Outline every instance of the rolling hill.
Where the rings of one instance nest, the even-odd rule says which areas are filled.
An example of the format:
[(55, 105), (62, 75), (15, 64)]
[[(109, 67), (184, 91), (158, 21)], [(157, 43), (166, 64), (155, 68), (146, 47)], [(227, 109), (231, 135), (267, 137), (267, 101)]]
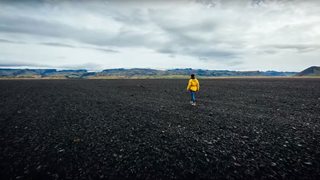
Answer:
[(100, 72), (89, 72), (85, 69), (75, 70), (67, 70), (45, 69), (0, 69), (0, 78), (101, 78), (107, 77), (135, 78), (160, 78), (187, 77), (192, 73), (198, 76), (203, 77), (229, 77), (233, 76), (237, 77), (254, 76), (266, 76), (270, 77), (275, 76), (280, 76), (284, 77), (296, 75), (296, 72), (289, 72), (267, 71), (240, 71), (218, 70), (212, 70), (194, 69), (188, 68), (184, 69), (180, 69), (160, 70), (144, 68), (138, 68), (128, 69), (121, 68), (117, 69), (106, 69)]
[(318, 66), (312, 66), (304, 70), (297, 74), (297, 76), (320, 76), (320, 67)]

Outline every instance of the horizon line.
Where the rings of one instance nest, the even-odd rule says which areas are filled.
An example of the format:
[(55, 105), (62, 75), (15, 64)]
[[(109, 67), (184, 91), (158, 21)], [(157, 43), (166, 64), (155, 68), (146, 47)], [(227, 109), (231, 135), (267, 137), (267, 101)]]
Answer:
[[(159, 71), (178, 70), (195, 70), (214, 71), (227, 71), (246, 72), (255, 72), (253, 71), (264, 72), (272, 71), (281, 72), (301, 72), (299, 71), (292, 71), (284, 70), (286, 71), (280, 70), (239, 70), (221, 69), (211, 69), (193, 68), (188, 68), (190, 67), (182, 68), (172, 68), (168, 69), (156, 68), (141, 68), (137, 67), (131, 68), (125, 68), (121, 67), (115, 68), (108, 68), (100, 70), (90, 70), (90, 68), (86, 69), (87, 68), (61, 68), (37, 67), (23, 67), (25, 66), (19, 67), (1, 67), (0, 65), (0, 70), (3, 69), (9, 69), (13, 70), (17, 69), (26, 70), (34, 70), (38, 69), (45, 70), (55, 70), (59, 71), (70, 70), (85, 70), (89, 72), (101, 72), (105, 70), (121, 70), (119, 69), (128, 70), (138, 69), (145, 70), (155, 70)], [(313, 67), (320, 67), (318, 66), (310, 66), (301, 70), (302, 71), (308, 68)]]

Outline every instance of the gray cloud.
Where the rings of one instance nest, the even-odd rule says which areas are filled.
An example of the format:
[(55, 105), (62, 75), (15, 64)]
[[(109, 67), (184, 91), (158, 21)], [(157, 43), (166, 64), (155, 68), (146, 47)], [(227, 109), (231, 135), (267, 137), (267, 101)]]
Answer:
[[(0, 31), (10, 33), (20, 33), (38, 36), (45, 36), (64, 39), (66, 38), (89, 44), (100, 46), (136, 47), (161, 48), (170, 44), (176, 44), (181, 49), (190, 49), (191, 46), (207, 43), (208, 39), (200, 39), (195, 35), (190, 35), (190, 32), (205, 33), (213, 30), (216, 24), (208, 19), (193, 23), (177, 25), (173, 23), (166, 23), (166, 19), (161, 18), (161, 14), (166, 12), (154, 10), (146, 12), (140, 9), (135, 9), (125, 14), (119, 12), (114, 12), (112, 18), (117, 21), (123, 24), (123, 28), (129, 24), (138, 29), (135, 31), (122, 29), (116, 34), (111, 34), (101, 31), (78, 28), (65, 24), (63, 24), (57, 21), (48, 21), (44, 19), (37, 19), (32, 17), (20, 16), (4, 16), (0, 17)], [(143, 28), (143, 24), (149, 24), (154, 23), (158, 26), (158, 31), (164, 35), (168, 40), (164, 42), (160, 42), (157, 40), (152, 32), (146, 32)], [(61, 43), (49, 43), (44, 45), (71, 47), (72, 46)], [(158, 14), (158, 16), (151, 15), (153, 14)], [(217, 45), (218, 40), (214, 41)]]
[(292, 50), (303, 53), (313, 51), (318, 51), (320, 48), (320, 44), (275, 44), (271, 45), (267, 45), (262, 47), (262, 49), (268, 48), (266, 49), (272, 49), (270, 50), (266, 50), (266, 52), (275, 53), (276, 51), (287, 50)]
[[(48, 46), (61, 47), (72, 48), (76, 48), (87, 49), (100, 51), (106, 53), (119, 53), (119, 51), (111, 49), (105, 48), (86, 47), (82, 46), (77, 46), (64, 43), (50, 42), (41, 42), (36, 44)], [(25, 44), (27, 43), (19, 41), (15, 41), (4, 39), (0, 39), (0, 43), (6, 43), (21, 44)], [(30, 43), (28, 44), (33, 44), (31, 43)], [(18, 62), (17, 64), (19, 64)]]
[(101, 65), (100, 64), (92, 63), (86, 63), (82, 64), (69, 64), (58, 66), (55, 68), (64, 69), (82, 69), (93, 70), (100, 69), (101, 67)]
[(196, 49), (189, 52), (193, 55), (198, 55), (199, 57), (210, 58), (222, 58), (226, 60), (226, 59), (230, 58), (234, 58), (238, 57), (239, 53), (234, 52), (230, 51), (217, 50), (211, 49)]
[(25, 44), (25, 43), (20, 41), (16, 41), (5, 39), (0, 39), (0, 43), (6, 43), (19, 44)]
[[(0, 32), (13, 33), (28, 34), (36, 36), (45, 36), (57, 38), (66, 38), (80, 41), (86, 43), (94, 44), (91, 38), (95, 38), (89, 35), (95, 34), (95, 37), (104, 37), (107, 35), (100, 32), (90, 31), (83, 29), (78, 29), (68, 25), (53, 21), (47, 21), (39, 19), (23, 16), (14, 16), (16, 17), (8, 16), (0, 16)], [(55, 44), (50, 44), (53, 45)]]
[(110, 49), (96, 48), (90, 48), (92, 49), (104, 52), (109, 53), (119, 53), (119, 51), (114, 50)]
[(242, 65), (243, 63), (243, 61), (231, 61), (227, 63), (227, 65), (232, 67), (235, 66)]
[(302, 52), (304, 52), (318, 50), (320, 49), (320, 44), (288, 44), (286, 45), (276, 45), (272, 46), (275, 48), (282, 49), (292, 49)]
[(0, 39), (0, 42), (3, 43), (14, 43), (16, 42), (4, 39)]
[(21, 62), (12, 60), (8, 61), (10, 60), (0, 60), (0, 67), (49, 67), (46, 65), (40, 64), (28, 62)]
[(46, 42), (42, 43), (38, 43), (41, 45), (51, 46), (60, 47), (74, 48), (78, 48), (87, 49), (101, 51), (107, 53), (119, 53), (119, 51), (111, 49), (102, 48), (88, 47), (80, 46), (76, 46), (68, 44), (61, 43), (51, 42)]
[[(162, 24), (160, 26), (162, 31), (166, 32), (168, 37), (172, 38), (164, 43), (153, 39), (153, 34), (141, 32), (123, 31), (118, 32), (116, 36), (111, 36), (110, 34), (94, 30), (80, 29), (53, 21), (48, 21), (26, 17), (4, 17), (0, 17), (0, 31), (4, 32), (28, 34), (36, 36), (43, 36), (59, 38), (68, 38), (80, 42), (98, 46), (107, 46), (130, 47), (157, 47), (162, 48), (162, 46), (167, 46), (168, 43), (173, 44), (177, 44), (179, 49), (188, 49), (196, 44), (204, 43), (204, 41), (190, 35), (186, 34), (191, 31), (202, 31), (202, 32), (210, 30), (214, 25), (209, 22), (205, 22), (183, 26), (173, 26), (169, 27)], [(225, 53), (216, 51), (215, 53), (203, 52), (196, 53), (196, 48), (188, 52), (183, 52), (173, 49), (174, 52), (178, 54), (189, 55), (197, 57), (201, 55), (212, 55), (216, 54), (217, 56), (228, 55)], [(63, 43), (49, 42), (39, 43), (43, 45), (53, 46), (75, 48), (75, 46)], [(106, 52), (118, 52), (114, 50), (99, 48), (92, 48), (94, 49)], [(130, 17), (128, 21), (135, 21)]]
[[(73, 49), (60, 49), (67, 61), (77, 61), (75, 59), (84, 57), (86, 52), (99, 64), (114, 64), (119, 67), (116, 61), (110, 62), (104, 59), (119, 57), (118, 61), (125, 59), (133, 59), (128, 56), (135, 55), (134, 59), (141, 59), (141, 66), (153, 61), (161, 62), (160, 57), (168, 57), (177, 61), (180, 57), (195, 60), (194, 64), (209, 65), (223, 64), (229, 66), (237, 66), (259, 64), (260, 59), (267, 59), (269, 55), (276, 59), (282, 59), (280, 51), (291, 57), (302, 58), (295, 55), (310, 55), (311, 58), (316, 57), (319, 46), (316, 41), (320, 36), (318, 32), (319, 28), (320, 16), (318, 9), (320, 2), (312, 0), (304, 3), (297, 0), (229, 0), (225, 1), (219, 0), (192, 0), (170, 1), (145, 1), (141, 2), (125, 0), (120, 1), (82, 1), (78, 3), (73, 1), (35, 0), (33, 1), (0, 1), (1, 8), (0, 17), (0, 43), (4, 43), (20, 44), (25, 43), (26, 50), (20, 49), (22, 53), (12, 54), (13, 50), (8, 47), (0, 51), (10, 57), (15, 57), (32, 49), (32, 45), (43, 45), (43, 48), (52, 51), (50, 57), (56, 57), (54, 47), (69, 48)], [(151, 52), (159, 59), (151, 59), (141, 52)], [(80, 54), (73, 58), (70, 52), (79, 52)], [(81, 51), (85, 49), (96, 51)]]
[(201, 60), (220, 60), (222, 59), (227, 61), (229, 59), (233, 59), (239, 57), (240, 54), (236, 52), (224, 50), (220, 50), (205, 48), (197, 48), (197, 47), (178, 49), (180, 48), (171, 47), (167, 47), (169, 48), (163, 48), (158, 50), (158, 52), (166, 54), (170, 54), (172, 55), (176, 54), (189, 55), (194, 57), (198, 57)]
[[(130, 47), (150, 47), (158, 42), (153, 41), (152, 34), (142, 32), (124, 31), (120, 31), (116, 34), (110, 34), (102, 31), (90, 29), (78, 28), (68, 25), (53, 21), (49, 21), (32, 18), (28, 17), (20, 16), (10, 17), (2, 16), (0, 19), (0, 32), (11, 33), (27, 34), (35, 36), (43, 36), (64, 39), (71, 39), (78, 42), (83, 43), (99, 46), (107, 46)], [(48, 43), (43, 45), (59, 46), (72, 47), (61, 43)]]
[(216, 0), (195, 0), (195, 2), (203, 4), (207, 6), (208, 7), (214, 7), (220, 2)]
[(4, 68), (11, 67), (16, 68), (20, 67), (33, 68), (48, 68), (67, 69), (81, 69), (94, 70), (102, 68), (100, 64), (93, 63), (75, 64), (54, 65), (42, 64), (38, 63), (26, 62), (22, 62), (11, 60), (10, 61), (6, 60), (0, 60), (0, 68)]
[(42, 43), (38, 43), (42, 45), (52, 46), (61, 47), (75, 48), (77, 47), (72, 45), (61, 43), (49, 42), (46, 42)]
[[(168, 54), (172, 54), (189, 55), (195, 57), (197, 57), (201, 60), (205, 59), (208, 60), (216, 60), (228, 58), (235, 58), (239, 57), (240, 53), (234, 50), (230, 49), (218, 48), (217, 46), (227, 42), (220, 39), (211, 34), (218, 31), (216, 28), (218, 24), (209, 18), (198, 21), (194, 23), (184, 24), (174, 23), (164, 19), (159, 18), (159, 16), (153, 16), (153, 22), (159, 26), (161, 30), (165, 32), (167, 37), (169, 37), (168, 41), (161, 46), (158, 50), (158, 52)], [(234, 41), (229, 43), (233, 46), (239, 45), (243, 42), (238, 42)], [(198, 36), (202, 34), (206, 34), (205, 39)], [(160, 13), (159, 11), (155, 13)], [(211, 45), (214, 44), (214, 47)]]

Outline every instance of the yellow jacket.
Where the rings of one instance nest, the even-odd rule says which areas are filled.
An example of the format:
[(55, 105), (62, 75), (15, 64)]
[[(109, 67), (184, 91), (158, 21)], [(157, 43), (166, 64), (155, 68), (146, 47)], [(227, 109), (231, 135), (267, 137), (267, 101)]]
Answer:
[(187, 90), (195, 91), (199, 91), (200, 87), (199, 81), (196, 79), (190, 79), (188, 83)]

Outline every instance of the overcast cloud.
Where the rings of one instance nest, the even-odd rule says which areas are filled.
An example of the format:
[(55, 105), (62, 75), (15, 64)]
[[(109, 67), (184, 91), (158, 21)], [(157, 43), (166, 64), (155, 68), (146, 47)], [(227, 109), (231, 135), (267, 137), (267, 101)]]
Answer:
[(218, 69), (239, 70), (265, 70), (300, 71), (312, 65), (320, 65), (320, 1), (314, 0), (302, 1), (296, 0), (182, 0), (162, 1), (158, 0), (142, 1), (129, 0), (82, 1), (29, 0), (0, 1), (0, 67), (59, 68), (86, 68), (90, 70), (100, 70), (110, 68), (153, 68), (160, 69), (183, 68)]

